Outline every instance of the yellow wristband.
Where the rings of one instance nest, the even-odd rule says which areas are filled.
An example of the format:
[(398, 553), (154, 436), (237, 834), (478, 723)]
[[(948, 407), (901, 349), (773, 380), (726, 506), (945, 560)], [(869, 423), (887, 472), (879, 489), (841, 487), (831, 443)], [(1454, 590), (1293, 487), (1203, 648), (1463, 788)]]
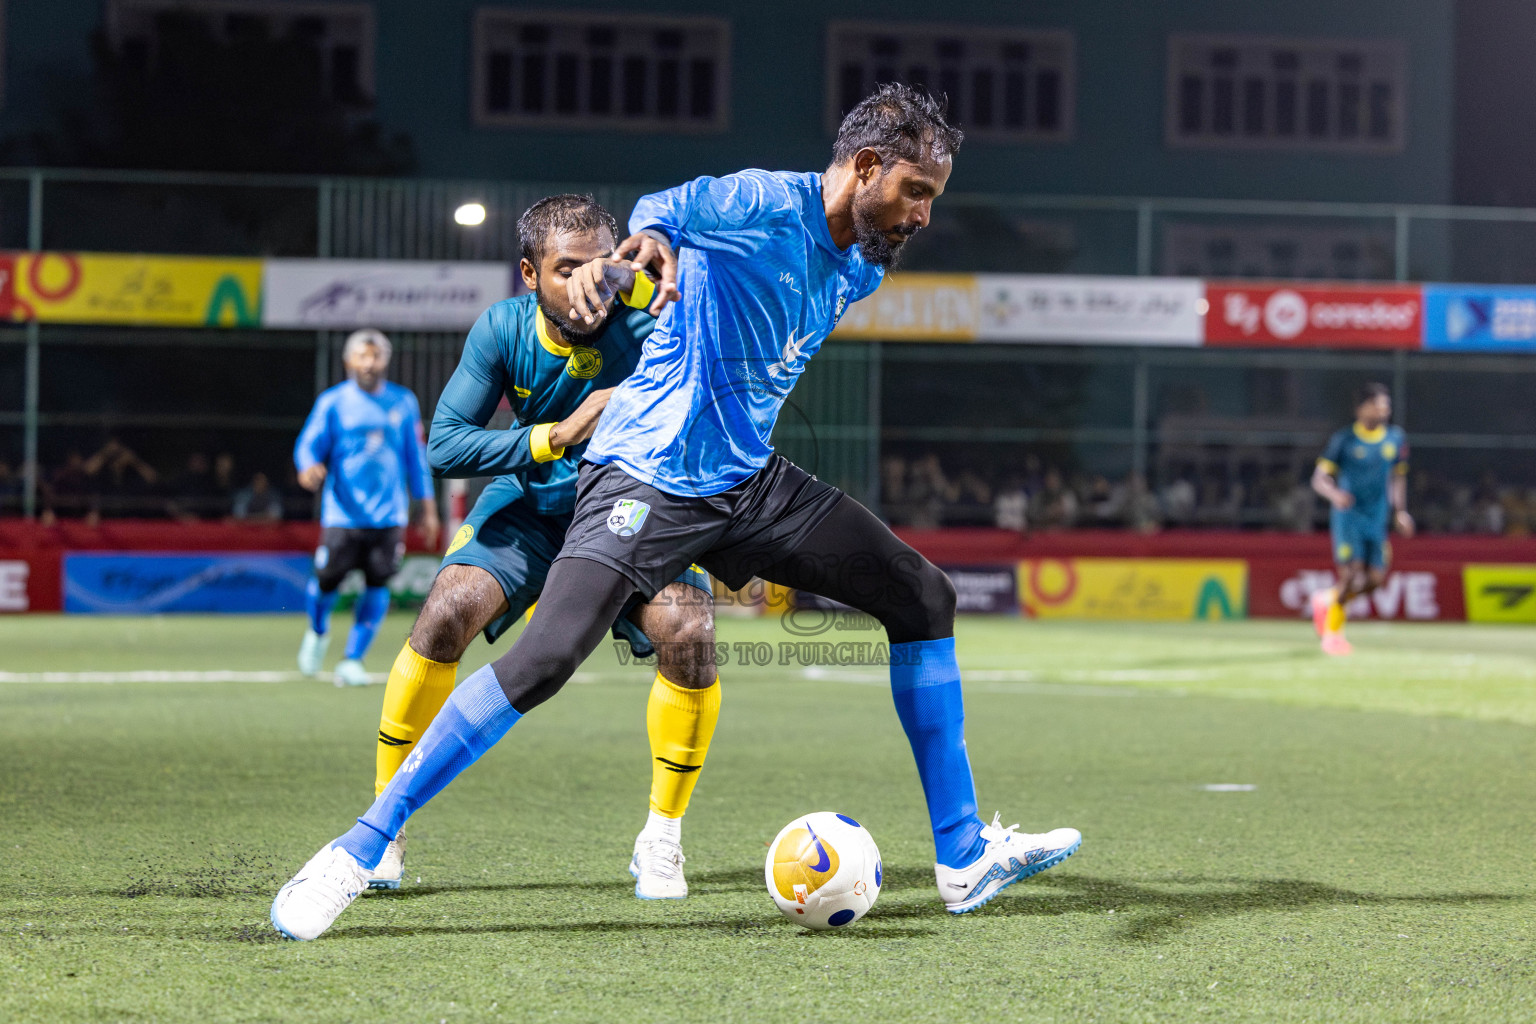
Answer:
[(628, 306), (639, 309), (648, 308), (654, 296), (656, 290), (655, 285), (644, 272), (635, 272), (635, 278), (630, 293), (620, 295), (622, 300)]
[(535, 461), (541, 463), (553, 461), (562, 457), (564, 453), (564, 447), (556, 449), (550, 446), (550, 436), (554, 423), (541, 423), (532, 427), (529, 434), (530, 450)]

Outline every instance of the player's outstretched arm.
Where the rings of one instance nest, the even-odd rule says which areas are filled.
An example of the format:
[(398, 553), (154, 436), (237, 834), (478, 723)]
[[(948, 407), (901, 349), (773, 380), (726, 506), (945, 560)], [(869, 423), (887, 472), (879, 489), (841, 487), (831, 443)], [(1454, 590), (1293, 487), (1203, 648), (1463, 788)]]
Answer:
[(330, 404), (323, 394), (309, 413), (296, 441), (293, 455), (298, 482), (308, 491), (317, 492), (323, 485), (327, 475), (327, 463), (332, 445), (329, 427), (330, 421)]
[(1338, 510), (1345, 510), (1353, 506), (1354, 500), (1352, 495), (1338, 486), (1337, 481), (1324, 462), (1320, 461), (1314, 471), (1311, 481), (1312, 489)]
[(1389, 492), (1394, 515), (1394, 526), (1403, 537), (1412, 538), (1416, 529), (1416, 524), (1406, 508), (1407, 498), (1407, 480), (1405, 475), (1395, 474), (1391, 479)]

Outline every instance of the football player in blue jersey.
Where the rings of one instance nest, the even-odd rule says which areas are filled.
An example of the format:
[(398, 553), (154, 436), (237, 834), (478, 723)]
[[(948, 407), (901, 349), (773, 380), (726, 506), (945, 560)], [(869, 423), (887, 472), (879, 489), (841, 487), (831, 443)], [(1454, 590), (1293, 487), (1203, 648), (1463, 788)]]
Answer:
[(1355, 423), (1334, 433), (1316, 464), (1311, 487), (1330, 504), (1331, 537), (1338, 584), (1312, 595), (1313, 621), (1325, 653), (1337, 656), (1349, 655), (1352, 649), (1344, 635), (1347, 604), (1356, 598), (1371, 593), (1383, 583), (1390, 566), (1391, 547), (1387, 536), (1392, 528), (1410, 538), (1415, 524), (1406, 509), (1409, 448), (1403, 429), (1389, 423), (1392, 410), (1390, 392), (1384, 384), (1370, 382), (1355, 395)]
[[(945, 909), (960, 914), (982, 906), (1005, 886), (1059, 863), (1078, 848), (1082, 836), (1070, 827), (1032, 835), (980, 819), (965, 741), (963, 703), (954, 642), (955, 590), (946, 576), (853, 499), (775, 454), (768, 439), (788, 392), (849, 304), (872, 293), (909, 238), (928, 223), (933, 202), (944, 190), (961, 137), (932, 98), (910, 87), (885, 84), (851, 110), (840, 127), (829, 167), (822, 173), (748, 171), (691, 183), (640, 199), (630, 219), (631, 236), (618, 244), (611, 281), (617, 288), (648, 267), (658, 268), (654, 308), (662, 314), (634, 373), (614, 392), (584, 456), (572, 525), (549, 575), (538, 612), (510, 651), (461, 683), (396, 776), (352, 829), (323, 847), (275, 898), (270, 917), (281, 934), (305, 940), (322, 934), (355, 898), (408, 816), (499, 740), (522, 716), (557, 693), (606, 632), (614, 614), (634, 597), (652, 595), (693, 562), (737, 588), (753, 577), (837, 599), (877, 619), (886, 631), (894, 703), (913, 752), (933, 827), (936, 881)], [(602, 320), (603, 312), (577, 301), (570, 316)]]
[(359, 330), (347, 338), (342, 353), (349, 380), (326, 390), (318, 397), (295, 443), (294, 458), (300, 484), (310, 491), (322, 491), (322, 531), (305, 597), (309, 623), (298, 654), (299, 669), (308, 677), (319, 673), (329, 642), (329, 618), (342, 579), (354, 568), (362, 570), (366, 587), (358, 599), (344, 658), (335, 669), (336, 686), (365, 685), (370, 681), (362, 662), (391, 602), (388, 582), (400, 567), (411, 498), (420, 504), (420, 523), (430, 548), (436, 546), (439, 527), (417, 399), (410, 390), (386, 379), (392, 349), (388, 338), (377, 330)]
[[(493, 643), (536, 602), (572, 517), (578, 460), (614, 388), (631, 373), (656, 320), (645, 308), (653, 300), (653, 283), (644, 275), (626, 274), (623, 290), (606, 287), (607, 258), (615, 248), (618, 224), (591, 196), (555, 195), (535, 203), (519, 220), (520, 273), (530, 293), (495, 304), (474, 325), (434, 413), (428, 452), (434, 472), (445, 477), (494, 476), (452, 541), (422, 610), (388, 677), (378, 733), (375, 794), (382, 792), (453, 691), (459, 660), (478, 632)], [(682, 898), (688, 893), (682, 868), (681, 823), (717, 721), (721, 690), (715, 670), (711, 584), (704, 571), (687, 564), (649, 602), (636, 597), (608, 620), (616, 639), (628, 642), (634, 656), (659, 658), (646, 713), (652, 758), (651, 813), (635, 844), (631, 866), (640, 898)], [(369, 880), (371, 888), (397, 888), (403, 872), (404, 838), (397, 835)], [(605, 316), (586, 322), (567, 317), (573, 294), (594, 297)], [(516, 420), (508, 429), (486, 429), (501, 401), (509, 403)]]

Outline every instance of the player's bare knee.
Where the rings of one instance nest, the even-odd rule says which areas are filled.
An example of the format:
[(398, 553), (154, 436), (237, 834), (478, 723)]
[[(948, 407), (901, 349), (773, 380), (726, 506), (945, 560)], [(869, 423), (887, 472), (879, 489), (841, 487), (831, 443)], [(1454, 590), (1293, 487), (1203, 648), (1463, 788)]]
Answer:
[(700, 689), (709, 687), (716, 678), (713, 602), (711, 597), (694, 587), (681, 584), (671, 584), (645, 609), (642, 626), (657, 649), (659, 672), (671, 682), (686, 689)]
[(410, 645), (422, 657), (442, 663), (452, 663), (459, 660), (477, 633), (496, 616), (488, 607), (494, 599), (500, 606), (506, 603), (499, 587), (488, 573), (465, 566), (447, 566), (438, 576), (411, 632)]

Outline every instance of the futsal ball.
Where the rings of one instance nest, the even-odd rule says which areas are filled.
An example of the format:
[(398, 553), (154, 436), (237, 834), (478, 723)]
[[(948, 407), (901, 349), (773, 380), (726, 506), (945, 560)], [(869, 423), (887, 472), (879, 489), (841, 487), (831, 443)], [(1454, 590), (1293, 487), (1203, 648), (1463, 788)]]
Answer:
[(784, 827), (770, 845), (765, 864), (765, 881), (770, 894), (780, 911), (790, 920), (812, 930), (834, 929), (849, 925), (863, 917), (876, 901), (884, 877), (879, 851), (867, 830), (851, 817), (833, 812), (815, 812), (797, 818)]

